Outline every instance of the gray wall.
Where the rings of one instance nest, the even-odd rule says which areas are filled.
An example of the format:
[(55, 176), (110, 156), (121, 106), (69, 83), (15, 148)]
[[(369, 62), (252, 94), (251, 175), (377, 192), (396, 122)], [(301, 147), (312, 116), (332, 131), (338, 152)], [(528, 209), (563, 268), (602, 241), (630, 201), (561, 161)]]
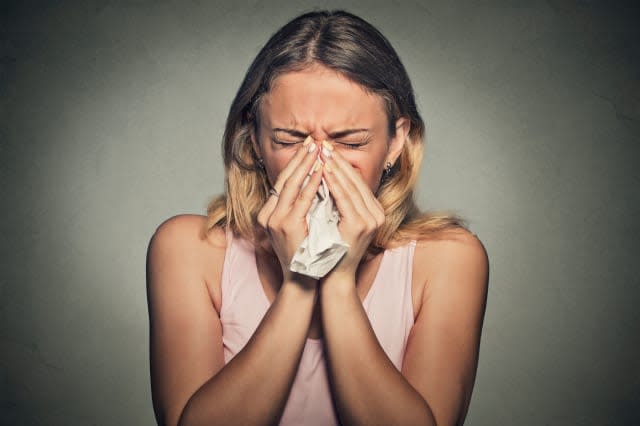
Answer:
[(394, 44), (409, 70), (428, 129), (428, 145), (418, 191), (423, 208), (448, 208), (464, 215), (487, 247), (491, 263), (490, 291), (475, 391), (468, 418), (469, 425), (604, 425), (640, 423), (640, 343), (638, 242), (640, 235), (640, 172), (640, 62), (637, 12), (621, 3), (556, 1), (511, 3), (391, 2), (372, 2), (236, 2), (229, 3), (122, 1), (3, 3), (0, 46), (1, 264), (0, 344), (1, 424), (30, 425), (140, 425), (153, 423), (149, 384), (145, 287), (145, 250), (152, 232), (162, 220), (179, 213), (203, 213), (208, 199), (223, 189), (219, 143), (228, 106), (249, 63), (270, 34), (290, 18), (314, 7), (345, 7), (376, 24)]

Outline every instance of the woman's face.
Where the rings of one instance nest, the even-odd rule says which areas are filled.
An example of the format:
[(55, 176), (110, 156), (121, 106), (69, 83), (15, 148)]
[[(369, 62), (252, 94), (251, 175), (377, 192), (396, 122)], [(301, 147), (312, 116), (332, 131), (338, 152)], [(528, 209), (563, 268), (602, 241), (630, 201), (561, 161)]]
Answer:
[(409, 127), (409, 121), (403, 117), (396, 122), (396, 136), (390, 137), (388, 130), (388, 122), (383, 100), (379, 95), (367, 93), (362, 87), (334, 71), (322, 66), (316, 65), (303, 71), (289, 72), (276, 78), (270, 91), (262, 98), (258, 113), (260, 118), (259, 141), (252, 131), (252, 141), (257, 154), (264, 159), (264, 164), (271, 186), (275, 183), (279, 174), (309, 134), (319, 146), (325, 139), (357, 170), (373, 193), (377, 191), (382, 173), (387, 162), (394, 164), (402, 149)]

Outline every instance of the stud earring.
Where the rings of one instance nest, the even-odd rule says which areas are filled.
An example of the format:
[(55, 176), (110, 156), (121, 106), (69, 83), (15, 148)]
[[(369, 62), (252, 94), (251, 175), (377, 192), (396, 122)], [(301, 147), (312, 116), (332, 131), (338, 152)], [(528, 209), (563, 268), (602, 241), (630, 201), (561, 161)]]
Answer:
[(383, 170), (382, 179), (383, 181), (387, 179), (391, 173), (393, 165), (389, 162), (387, 162), (386, 165), (385, 169)]

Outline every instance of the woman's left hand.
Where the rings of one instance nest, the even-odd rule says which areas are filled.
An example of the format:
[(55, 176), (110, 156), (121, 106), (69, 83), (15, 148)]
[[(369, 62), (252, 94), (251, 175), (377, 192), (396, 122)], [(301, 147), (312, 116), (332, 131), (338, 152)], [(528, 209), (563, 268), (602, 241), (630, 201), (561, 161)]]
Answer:
[(358, 266), (370, 243), (379, 228), (386, 221), (383, 208), (361, 176), (337, 150), (329, 151), (329, 156), (325, 155), (328, 150), (322, 149), (322, 157), (324, 162), (323, 173), (330, 192), (333, 197), (340, 216), (338, 228), (343, 239), (350, 246), (347, 252), (330, 274), (334, 276), (346, 274), (351, 277), (355, 277)]

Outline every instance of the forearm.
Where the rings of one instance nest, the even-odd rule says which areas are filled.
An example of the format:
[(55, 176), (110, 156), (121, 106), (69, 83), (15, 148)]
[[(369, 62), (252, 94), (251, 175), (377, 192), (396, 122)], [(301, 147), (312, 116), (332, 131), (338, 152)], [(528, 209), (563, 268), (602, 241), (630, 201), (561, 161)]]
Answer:
[(213, 377), (204, 384), (189, 400), (181, 416), (179, 425), (230, 424), (272, 424), (277, 422), (284, 408), (304, 347), (314, 306), (318, 292), (314, 284), (290, 282), (283, 282), (277, 296), (253, 335), (241, 351)]
[(355, 281), (349, 277), (332, 277), (331, 281), (323, 282), (320, 292), (324, 338), (333, 393), (336, 400), (336, 408), (343, 424), (370, 424), (435, 425), (435, 420), (427, 403), (394, 366), (378, 342), (356, 290)]

